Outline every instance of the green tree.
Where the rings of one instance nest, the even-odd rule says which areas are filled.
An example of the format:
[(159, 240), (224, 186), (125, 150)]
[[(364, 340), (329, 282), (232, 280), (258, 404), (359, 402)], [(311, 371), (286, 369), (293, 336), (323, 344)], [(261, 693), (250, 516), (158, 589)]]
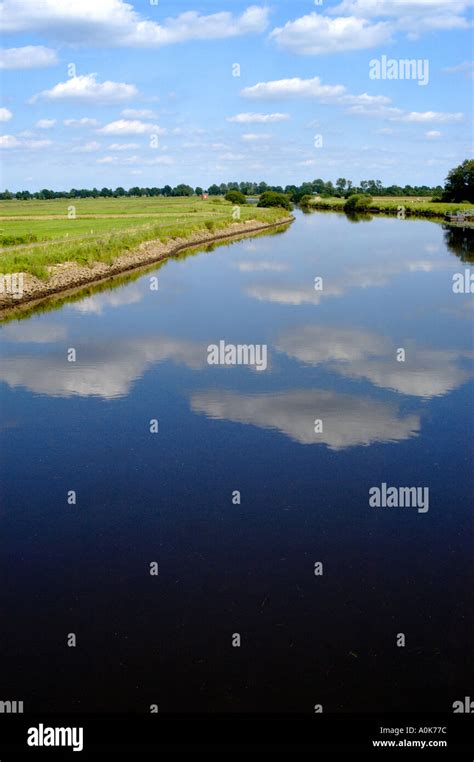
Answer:
[(460, 202), (466, 201), (474, 204), (474, 160), (470, 160), (466, 159), (463, 163), (454, 168), (449, 172), (445, 182), (443, 197), (443, 201)]
[(277, 193), (273, 191), (266, 191), (261, 194), (259, 202), (257, 206), (260, 207), (281, 207), (289, 211), (291, 210), (291, 206), (290, 202), (288, 198), (285, 194), (281, 193)]
[(225, 196), (225, 200), (226, 200), (234, 204), (241, 205), (246, 204), (246, 198), (243, 193), (238, 190), (229, 190)]
[(351, 194), (347, 200), (344, 205), (344, 211), (349, 212), (366, 211), (370, 205), (372, 201), (372, 197), (367, 194)]

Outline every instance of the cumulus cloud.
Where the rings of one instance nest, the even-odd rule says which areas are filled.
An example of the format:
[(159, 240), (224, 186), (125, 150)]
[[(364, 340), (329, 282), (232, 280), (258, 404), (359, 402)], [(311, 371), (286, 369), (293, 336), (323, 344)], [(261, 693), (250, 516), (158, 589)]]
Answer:
[(39, 149), (51, 146), (53, 141), (45, 139), (33, 139), (21, 140), (13, 135), (4, 135), (0, 137), (0, 148), (5, 149), (13, 149), (17, 148), (28, 149)]
[(21, 145), (21, 141), (16, 137), (12, 135), (7, 135), (0, 136), (0, 148), (5, 149), (9, 149), (18, 147)]
[(42, 91), (31, 98), (30, 103), (34, 103), (39, 99), (44, 99), (52, 101), (73, 100), (103, 104), (113, 104), (127, 100), (138, 95), (138, 91), (135, 85), (111, 81), (97, 82), (95, 73), (76, 76), (70, 78), (64, 82), (59, 83), (49, 90)]
[(447, 30), (469, 28), (470, 22), (465, 18), (464, 14), (472, 4), (471, 0), (449, 0), (448, 4), (445, 0), (342, 0), (341, 4), (328, 8), (328, 13), (332, 15), (347, 14), (365, 19), (376, 18), (386, 18), (391, 19), (392, 29), (406, 32), (410, 37), (415, 38), (423, 32), (433, 30)]
[(174, 159), (170, 156), (166, 155), (162, 155), (151, 158), (145, 158), (137, 155), (133, 155), (129, 157), (108, 155), (97, 159), (97, 163), (102, 164), (107, 164), (120, 165), (124, 166), (138, 164), (141, 166), (170, 165), (174, 163)]
[(305, 79), (297, 77), (261, 82), (243, 89), (240, 94), (246, 97), (256, 99), (312, 98), (323, 103), (337, 105), (345, 107), (349, 113), (357, 115), (382, 118), (394, 121), (426, 123), (427, 122), (458, 122), (464, 120), (464, 114), (460, 112), (437, 112), (433, 111), (419, 112), (410, 112), (391, 105), (391, 100), (388, 96), (348, 93), (345, 85), (323, 85), (320, 78), (316, 77)]
[(401, 121), (422, 123), (427, 122), (458, 122), (464, 120), (464, 114), (461, 112), (450, 113), (452, 112), (440, 112), (429, 111), (425, 112), (405, 112), (397, 119)]
[(24, 143), (24, 147), (31, 149), (39, 149), (47, 147), (53, 145), (53, 141), (48, 139), (34, 139), (30, 140), (26, 140)]
[(136, 118), (141, 119), (150, 119), (156, 117), (156, 113), (149, 109), (134, 109), (130, 108), (122, 110), (121, 115), (126, 118), (132, 119)]
[(12, 112), (7, 108), (2, 107), (1, 109), (0, 107), (0, 122), (5, 122), (10, 120), (13, 116)]
[(173, 18), (168, 18), (161, 24), (138, 13), (131, 4), (120, 0), (82, 0), (76, 3), (69, 0), (20, 0), (3, 0), (3, 21), (4, 31), (13, 33), (24, 32), (40, 34), (67, 43), (107, 46), (154, 47), (193, 40), (223, 39), (253, 33), (260, 33), (266, 29), (268, 21), (268, 8), (251, 6), (238, 16), (226, 11), (205, 15), (190, 10)]
[(122, 119), (111, 122), (99, 129), (97, 132), (108, 135), (127, 135), (152, 134), (161, 135), (167, 131), (158, 125), (149, 123), (146, 123), (139, 120), (129, 120)]
[(265, 141), (271, 139), (272, 135), (269, 133), (245, 133), (241, 135), (243, 141), (250, 142)]
[(58, 64), (57, 52), (50, 48), (43, 46), (25, 46), (16, 48), (8, 48), (0, 50), (0, 69), (11, 70), (17, 70), (39, 68), (44, 68)]
[(470, 78), (474, 78), (474, 61), (468, 61), (457, 65), (449, 67), (444, 68), (443, 71), (447, 73), (461, 73)]
[(135, 150), (139, 148), (139, 144), (137, 143), (114, 143), (108, 146), (109, 150), (116, 151), (122, 151)]
[(49, 129), (55, 126), (56, 123), (56, 119), (41, 119), (36, 122), (36, 127), (40, 129)]
[(227, 117), (227, 121), (231, 122), (247, 124), (250, 123), (273, 123), (285, 121), (290, 118), (289, 114), (283, 113), (270, 113), (270, 114), (250, 112), (243, 113), (240, 113), (231, 117)]
[(76, 153), (91, 153), (100, 150), (101, 146), (97, 141), (90, 141), (80, 146), (76, 146), (71, 150)]
[(87, 117), (83, 117), (78, 119), (65, 119), (63, 122), (64, 126), (73, 127), (82, 127), (82, 126), (86, 127), (90, 126), (91, 127), (98, 126), (99, 122), (96, 119)]
[(319, 77), (317, 76), (310, 79), (304, 79), (297, 77), (264, 82), (260, 82), (252, 86), (244, 88), (241, 93), (244, 97), (255, 98), (285, 98), (293, 96), (295, 97), (330, 98), (344, 94), (346, 89), (344, 85), (323, 85)]
[(387, 22), (372, 23), (362, 18), (350, 17), (330, 18), (317, 13), (313, 12), (294, 21), (287, 22), (285, 26), (274, 29), (270, 36), (280, 47), (292, 53), (307, 55), (319, 55), (371, 48), (391, 41), (391, 28)]

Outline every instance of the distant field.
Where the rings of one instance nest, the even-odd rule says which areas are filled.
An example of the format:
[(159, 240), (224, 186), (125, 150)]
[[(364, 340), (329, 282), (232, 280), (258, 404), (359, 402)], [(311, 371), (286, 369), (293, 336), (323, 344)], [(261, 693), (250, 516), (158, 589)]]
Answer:
[[(403, 197), (382, 196), (378, 197), (373, 197), (373, 201), (367, 211), (391, 213), (397, 213), (400, 206), (405, 207), (406, 216), (415, 215), (431, 217), (443, 217), (447, 213), (453, 213), (459, 210), (469, 210), (474, 211), (474, 205), (467, 203), (440, 203), (432, 202), (430, 197)], [(336, 210), (343, 208), (346, 199), (342, 198), (330, 198), (324, 199), (322, 198), (317, 201), (312, 202), (310, 205), (316, 208), (324, 208)]]
[[(0, 201), (0, 272), (29, 272), (45, 278), (47, 266), (64, 261), (73, 261), (90, 265), (96, 261), (110, 262), (118, 255), (137, 246), (145, 240), (159, 239), (164, 242), (172, 238), (188, 236), (200, 230), (218, 230), (235, 221), (232, 216), (234, 207), (223, 199), (171, 198), (154, 198), (81, 199), (59, 199), (44, 201)], [(242, 205), (240, 209), (240, 221), (252, 219), (270, 223), (285, 215), (282, 209), (261, 209), (253, 205)], [(69, 217), (73, 205), (75, 218)]]
[(76, 207), (77, 214), (130, 214), (137, 213), (152, 214), (159, 213), (164, 204), (169, 210), (181, 208), (183, 204), (205, 205), (209, 203), (210, 199), (203, 201), (197, 198), (183, 198), (141, 197), (133, 198), (125, 197), (123, 198), (99, 198), (71, 199), (63, 198), (50, 200), (6, 201), (0, 201), (0, 216), (19, 216), (50, 215), (67, 216), (68, 207), (72, 205)]

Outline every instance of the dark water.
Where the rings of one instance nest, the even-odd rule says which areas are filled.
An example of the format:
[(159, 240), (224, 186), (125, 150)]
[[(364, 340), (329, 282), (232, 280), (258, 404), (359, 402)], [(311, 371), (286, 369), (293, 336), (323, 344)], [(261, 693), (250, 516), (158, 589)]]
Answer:
[[(24, 700), (26, 711), (147, 711), (153, 702), (163, 711), (312, 711), (316, 703), (330, 711), (451, 711), (453, 701), (472, 695), (472, 551), (473, 295), (452, 293), (452, 275), (469, 267), (470, 233), (447, 232), (436, 223), (381, 218), (357, 223), (337, 214), (300, 214), (287, 232), (246, 240), (168, 262), (157, 270), (159, 291), (150, 290), (150, 274), (1, 328), (1, 462), (2, 620), (0, 636), (1, 699)], [(207, 346), (220, 341), (268, 345), (268, 369), (207, 365)], [(429, 507), (369, 507), (369, 488), (383, 484), (429, 488)], [(67, 647), (69, 633), (76, 634), (77, 647)], [(76, 349), (76, 362), (66, 361), (69, 348)], [(77, 505), (67, 503), (71, 489), (77, 493)], [(313, 288), (317, 276), (323, 277), (323, 291)], [(150, 420), (158, 419), (158, 433), (150, 433)], [(323, 420), (323, 432), (314, 432), (314, 420)], [(158, 562), (159, 576), (149, 575), (153, 561)], [(316, 562), (323, 562), (323, 575), (314, 575)], [(399, 348), (405, 349), (405, 362), (396, 361)], [(241, 636), (241, 647), (231, 645), (236, 632)], [(233, 491), (240, 490), (241, 504), (233, 502)], [(406, 647), (396, 646), (402, 632)]]

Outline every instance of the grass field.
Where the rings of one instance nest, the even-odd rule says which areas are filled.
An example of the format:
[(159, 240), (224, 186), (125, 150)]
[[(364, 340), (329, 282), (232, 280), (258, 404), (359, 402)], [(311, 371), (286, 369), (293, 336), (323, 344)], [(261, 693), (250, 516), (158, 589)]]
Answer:
[[(98, 261), (109, 263), (120, 254), (137, 247), (143, 241), (159, 239), (162, 243), (178, 237), (189, 237), (200, 231), (217, 231), (236, 221), (232, 215), (234, 206), (222, 199), (172, 198), (58, 199), (47, 201), (0, 201), (0, 273), (29, 272), (39, 277), (46, 278), (48, 266), (67, 261), (90, 265)], [(242, 205), (240, 209), (240, 221), (255, 220), (272, 223), (287, 214), (281, 209), (264, 209), (251, 205)]]
[[(467, 203), (438, 203), (432, 202), (430, 197), (404, 197), (382, 196), (378, 197), (374, 197), (372, 202), (366, 212), (393, 214), (398, 214), (400, 207), (404, 207), (406, 216), (438, 217), (441, 218), (448, 213), (454, 213), (458, 210), (467, 210), (474, 211), (474, 205)], [(322, 198), (311, 202), (309, 205), (315, 208), (337, 210), (342, 211), (346, 198)]]

